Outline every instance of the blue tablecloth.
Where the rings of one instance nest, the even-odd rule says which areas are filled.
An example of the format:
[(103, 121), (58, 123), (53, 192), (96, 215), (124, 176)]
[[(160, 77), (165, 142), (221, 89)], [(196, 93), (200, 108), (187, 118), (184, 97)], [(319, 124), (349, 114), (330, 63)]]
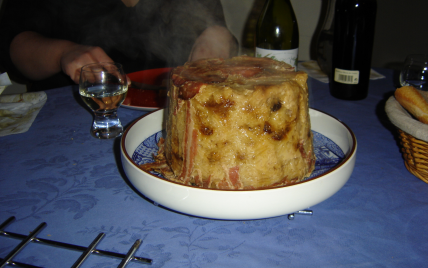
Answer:
[[(122, 170), (119, 149), (119, 140), (97, 140), (88, 134), (93, 117), (80, 101), (76, 88), (68, 87), (46, 91), (48, 99), (28, 132), (0, 138), (0, 223), (14, 215), (16, 221), (7, 227), (6, 231), (27, 234), (42, 222), (48, 223), (37, 237), (86, 246), (102, 231), (107, 235), (96, 248), (125, 254), (136, 239), (142, 239), (143, 243), (135, 255), (153, 259), (152, 267), (420, 267), (428, 265), (428, 185), (407, 171), (400, 152), (395, 130), (384, 113), (384, 102), (395, 90), (391, 70), (379, 70), (387, 79), (370, 81), (369, 97), (361, 101), (344, 101), (330, 97), (328, 85), (309, 78), (310, 106), (325, 112), (345, 122), (354, 132), (359, 142), (355, 169), (347, 184), (331, 198), (311, 208), (315, 213), (311, 216), (296, 215), (295, 220), (288, 220), (287, 215), (268, 219), (248, 221), (225, 221), (204, 219), (177, 213), (155, 205), (132, 188)], [(70, 267), (79, 256), (79, 252), (53, 248), (31, 242), (14, 260), (44, 267)], [(121, 260), (92, 255), (81, 267), (116, 267)], [(122, 122), (127, 125), (146, 112), (121, 107), (118, 112)], [(3, 258), (21, 241), (0, 236), (0, 257)], [(126, 267), (145, 267), (144, 264), (133, 262)]]

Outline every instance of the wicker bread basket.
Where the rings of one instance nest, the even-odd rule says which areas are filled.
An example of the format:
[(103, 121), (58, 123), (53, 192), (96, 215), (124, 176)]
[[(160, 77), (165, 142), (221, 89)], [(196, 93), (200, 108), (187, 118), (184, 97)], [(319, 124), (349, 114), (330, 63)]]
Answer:
[[(415, 176), (428, 184), (428, 125), (422, 123), (415, 119), (400, 105), (396, 99), (392, 96), (387, 100), (385, 108), (386, 112), (390, 120), (398, 129), (401, 150), (406, 168)], [(421, 92), (426, 100), (428, 97), (428, 92)]]
[(399, 134), (401, 149), (403, 156), (406, 168), (413, 174), (420, 179), (427, 183), (428, 183), (428, 143), (424, 141), (420, 140), (405, 132), (399, 129)]

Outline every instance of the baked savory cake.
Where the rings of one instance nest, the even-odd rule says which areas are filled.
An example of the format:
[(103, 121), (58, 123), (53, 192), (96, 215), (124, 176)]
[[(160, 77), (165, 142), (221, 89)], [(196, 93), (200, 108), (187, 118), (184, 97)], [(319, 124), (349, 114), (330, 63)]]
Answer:
[(219, 59), (210, 59), (187, 63), (173, 70), (171, 76), (171, 80), (165, 117), (165, 139), (161, 152), (170, 172), (162, 172), (168, 179), (187, 185), (213, 189), (260, 189), (287, 185), (301, 181), (313, 171), (315, 163), (309, 113), (308, 100), (307, 73), (297, 72), (288, 64), (265, 58), (257, 58), (242, 56), (225, 60)]

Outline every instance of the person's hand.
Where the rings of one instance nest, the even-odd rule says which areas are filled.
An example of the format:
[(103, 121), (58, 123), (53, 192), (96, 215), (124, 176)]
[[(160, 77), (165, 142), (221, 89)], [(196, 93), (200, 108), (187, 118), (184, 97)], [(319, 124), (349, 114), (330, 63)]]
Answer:
[(81, 67), (87, 64), (102, 62), (114, 62), (105, 52), (102, 48), (98, 47), (82, 45), (67, 40), (50, 38), (44, 36), (36, 32), (30, 31), (25, 31), (17, 35), (12, 41), (10, 47), (10, 56), (13, 63), (20, 72), (29, 79), (38, 81), (48, 78), (62, 71), (70, 77), (75, 83), (79, 83)]
[(77, 84), (79, 83), (79, 79), (81, 70), (81, 67), (87, 64), (101, 62), (113, 62), (113, 60), (106, 54), (102, 48), (75, 44), (64, 50), (60, 62), (62, 70), (67, 75)]
[(202, 33), (197, 39), (194, 44), (188, 59), (189, 61), (193, 61), (201, 59), (212, 58), (223, 58), (225, 59), (237, 55), (238, 45), (235, 37), (225, 27), (217, 26), (212, 26), (206, 29)]

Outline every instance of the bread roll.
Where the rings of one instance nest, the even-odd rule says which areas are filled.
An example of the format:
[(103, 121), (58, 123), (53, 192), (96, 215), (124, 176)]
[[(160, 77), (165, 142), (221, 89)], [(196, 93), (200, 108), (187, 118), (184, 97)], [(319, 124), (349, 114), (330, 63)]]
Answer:
[(428, 104), (424, 98), (414, 87), (410, 86), (403, 86), (405, 87), (398, 88), (395, 92), (395, 97), (398, 102), (408, 111), (422, 123), (428, 124)]

